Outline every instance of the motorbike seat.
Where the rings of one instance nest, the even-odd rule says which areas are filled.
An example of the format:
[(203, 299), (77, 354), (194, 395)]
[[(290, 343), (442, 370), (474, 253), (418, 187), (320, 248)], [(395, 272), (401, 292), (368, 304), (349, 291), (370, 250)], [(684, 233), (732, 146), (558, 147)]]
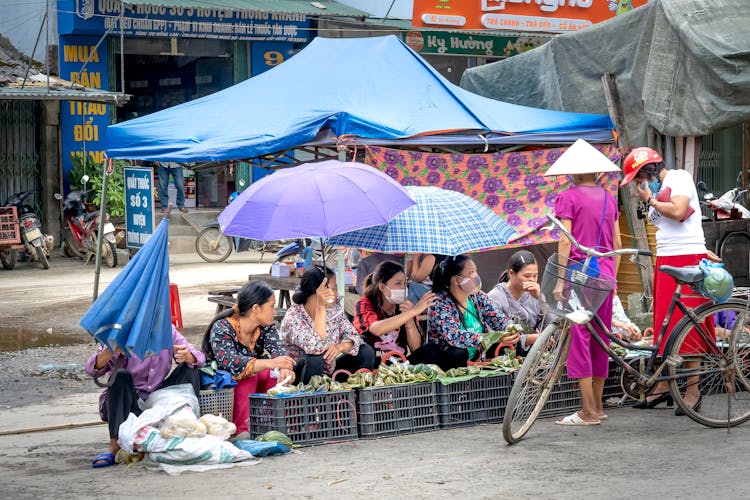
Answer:
[(98, 217), (99, 211), (98, 210), (91, 212), (87, 212), (84, 216), (83, 220), (86, 222), (88, 222), (95, 218), (97, 215)]

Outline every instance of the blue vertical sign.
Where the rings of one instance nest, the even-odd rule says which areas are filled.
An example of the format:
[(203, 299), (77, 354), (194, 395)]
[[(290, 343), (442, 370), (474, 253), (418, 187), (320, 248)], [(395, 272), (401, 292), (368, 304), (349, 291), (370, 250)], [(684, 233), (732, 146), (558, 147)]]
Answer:
[[(109, 121), (108, 105), (101, 103), (78, 101), (61, 101), (61, 128), (63, 183), (68, 186), (68, 173), (72, 167), (74, 157), (82, 158), (85, 154), (87, 165), (100, 170), (105, 157), (106, 131)], [(104, 41), (97, 47), (100, 37), (96, 36), (60, 36), (59, 58), (61, 78), (86, 87), (108, 90), (108, 62), (107, 45)]]
[(124, 170), (125, 192), (126, 237), (127, 248), (139, 248), (143, 246), (152, 234), (154, 229), (153, 189), (154, 181), (153, 168), (126, 167)]

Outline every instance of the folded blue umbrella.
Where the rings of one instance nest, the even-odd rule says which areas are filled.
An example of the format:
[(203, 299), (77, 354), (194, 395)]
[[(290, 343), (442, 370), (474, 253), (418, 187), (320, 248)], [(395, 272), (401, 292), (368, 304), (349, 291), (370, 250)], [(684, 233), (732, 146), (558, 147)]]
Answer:
[(90, 333), (97, 342), (104, 344), (112, 351), (120, 349), (129, 357), (133, 356), (142, 359), (172, 347), (172, 332), (169, 288), (168, 219), (163, 220), (145, 244), (90, 307), (80, 321), (80, 325)]

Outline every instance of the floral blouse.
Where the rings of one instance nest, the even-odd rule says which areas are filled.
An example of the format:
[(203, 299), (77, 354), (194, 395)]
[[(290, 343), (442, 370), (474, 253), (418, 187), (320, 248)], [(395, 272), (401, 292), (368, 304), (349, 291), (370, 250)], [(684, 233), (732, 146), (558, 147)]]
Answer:
[[(427, 330), (429, 341), (438, 344), (442, 351), (450, 347), (467, 348), (471, 347), (480, 348), (482, 334), (469, 331), (464, 326), (458, 305), (450, 293), (446, 291), (437, 292), (435, 302), (428, 310)], [(478, 314), (485, 331), (495, 331), (504, 330), (510, 321), (482, 291), (469, 296)]]
[(255, 375), (253, 369), (256, 359), (264, 358), (271, 359), (288, 354), (281, 342), (275, 325), (259, 327), (251, 334), (244, 338), (240, 333), (238, 313), (227, 318), (219, 320), (212, 326), (210, 334), (210, 342), (213, 358), (217, 361), (219, 368), (228, 371), (234, 379), (239, 380)]
[[(359, 347), (362, 342), (360, 335), (339, 306), (328, 308), (326, 317), (327, 333), (325, 340), (313, 329), (313, 320), (302, 305), (293, 304), (287, 311), (280, 325), (280, 337), (284, 346), (292, 358), (296, 360), (300, 359), (303, 354), (314, 355), (322, 355), (328, 346), (347, 341), (353, 342), (353, 348), (348, 354), (355, 356), (359, 353)], [(326, 362), (326, 370), (329, 374), (333, 372), (336, 363)]]

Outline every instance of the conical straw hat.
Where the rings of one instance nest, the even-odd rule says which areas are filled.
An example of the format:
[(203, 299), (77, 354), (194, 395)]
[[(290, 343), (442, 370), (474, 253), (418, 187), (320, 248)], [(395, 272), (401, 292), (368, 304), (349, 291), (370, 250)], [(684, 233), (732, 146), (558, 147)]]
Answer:
[(548, 170), (544, 175), (546, 176), (561, 175), (570, 175), (590, 173), (609, 172), (619, 172), (620, 168), (607, 157), (583, 139), (579, 139), (561, 155)]

